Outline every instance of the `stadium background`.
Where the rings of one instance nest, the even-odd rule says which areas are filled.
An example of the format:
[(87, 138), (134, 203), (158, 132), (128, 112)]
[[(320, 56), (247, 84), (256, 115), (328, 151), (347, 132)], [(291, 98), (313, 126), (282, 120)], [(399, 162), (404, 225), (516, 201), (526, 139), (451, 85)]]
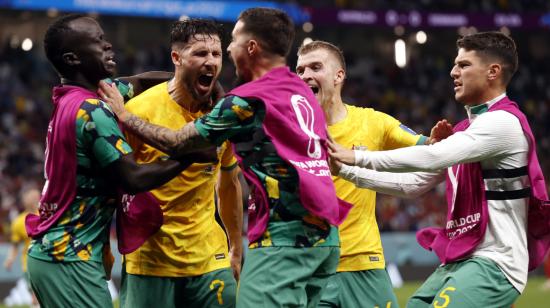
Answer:
[[(498, 30), (510, 34), (519, 46), (520, 67), (509, 88), (509, 96), (518, 102), (529, 118), (538, 142), (538, 151), (544, 173), (550, 176), (550, 122), (548, 118), (550, 111), (550, 61), (546, 58), (550, 51), (550, 2), (541, 0), (525, 1), (514, 0), (482, 1), (451, 0), (447, 1), (318, 0), (283, 2), (230, 1), (74, 0), (50, 1), (28, 0), (0, 0), (0, 263), (4, 260), (7, 250), (10, 223), (22, 209), (19, 192), (30, 186), (42, 187), (44, 137), (51, 108), (50, 89), (58, 80), (43, 53), (42, 38), (49, 23), (65, 12), (84, 12), (98, 18), (115, 50), (119, 77), (151, 70), (172, 70), (168, 47), (169, 25), (178, 18), (197, 17), (214, 18), (224, 24), (227, 36), (224, 40), (224, 50), (228, 43), (229, 32), (239, 12), (249, 6), (271, 6), (286, 10), (295, 19), (297, 34), (293, 51), (305, 40), (320, 39), (334, 43), (343, 49), (347, 64), (347, 78), (343, 93), (345, 103), (373, 108), (388, 113), (419, 133), (428, 135), (431, 127), (438, 119), (447, 118), (454, 124), (465, 116), (464, 110), (454, 99), (452, 84), (449, 74), (456, 53), (455, 42), (458, 35), (485, 30)], [(407, 200), (386, 196), (378, 196), (377, 216), (388, 261), (396, 265), (406, 284), (397, 294), (409, 295), (419, 280), (424, 279), (437, 264), (435, 256), (422, 250), (414, 241), (414, 231), (429, 225), (441, 225), (446, 211), (443, 187), (439, 187), (418, 199)], [(550, 307), (541, 300), (549, 294), (539, 290), (543, 280), (541, 269), (533, 273), (526, 293), (520, 299), (517, 307)], [(0, 299), (4, 298), (21, 273), (16, 263), (11, 272), (0, 270)], [(235, 68), (225, 59), (221, 80), (226, 89), (231, 88)], [(396, 62), (396, 41), (401, 39), (405, 46), (404, 56)], [(295, 67), (296, 57), (294, 51), (289, 58), (290, 67)], [(119, 269), (115, 268), (114, 276), (119, 277)]]

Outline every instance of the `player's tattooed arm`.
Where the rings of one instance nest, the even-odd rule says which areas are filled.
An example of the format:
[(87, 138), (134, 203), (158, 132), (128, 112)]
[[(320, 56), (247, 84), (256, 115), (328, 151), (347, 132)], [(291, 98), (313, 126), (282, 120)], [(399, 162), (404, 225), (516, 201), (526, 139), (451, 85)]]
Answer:
[(100, 81), (100, 87), (98, 91), (103, 101), (107, 103), (123, 125), (131, 132), (142, 139), (146, 143), (176, 158), (183, 156), (190, 151), (211, 146), (211, 144), (199, 134), (193, 122), (189, 123), (177, 131), (164, 127), (149, 123), (129, 112), (124, 107), (123, 99), (116, 87)]

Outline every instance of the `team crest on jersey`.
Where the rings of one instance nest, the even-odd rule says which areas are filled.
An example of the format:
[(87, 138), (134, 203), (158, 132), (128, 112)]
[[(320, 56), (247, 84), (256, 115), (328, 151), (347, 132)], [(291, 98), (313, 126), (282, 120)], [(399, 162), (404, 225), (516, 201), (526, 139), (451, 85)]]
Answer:
[(209, 165), (205, 167), (203, 171), (205, 174), (209, 174), (210, 175), (214, 173), (215, 169), (215, 165)]
[[(217, 164), (209, 164), (204, 168), (203, 173), (206, 174), (211, 175), (215, 172)], [(219, 158), (225, 148), (223, 146), (220, 146), (216, 147), (216, 154)]]

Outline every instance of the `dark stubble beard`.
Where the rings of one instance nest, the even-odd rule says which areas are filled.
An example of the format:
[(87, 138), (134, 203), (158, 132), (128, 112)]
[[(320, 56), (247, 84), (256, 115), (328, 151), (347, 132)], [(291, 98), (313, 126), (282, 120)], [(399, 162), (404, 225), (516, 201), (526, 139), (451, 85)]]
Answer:
[(207, 108), (210, 104), (211, 99), (211, 95), (210, 94), (203, 96), (199, 95), (196, 90), (194, 86), (193, 81), (189, 79), (185, 79), (185, 83), (187, 90), (191, 95), (193, 99), (194, 100), (200, 103), (201, 107), (201, 109)]

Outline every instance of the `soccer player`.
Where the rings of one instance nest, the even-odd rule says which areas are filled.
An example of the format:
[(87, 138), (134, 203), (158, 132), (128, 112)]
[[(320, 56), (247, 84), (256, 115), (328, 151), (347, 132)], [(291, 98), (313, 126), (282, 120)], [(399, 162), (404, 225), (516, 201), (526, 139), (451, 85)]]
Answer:
[[(550, 240), (548, 221), (550, 211), (544, 178), (538, 162), (534, 137), (525, 116), (506, 94), (506, 88), (518, 66), (516, 45), (510, 37), (498, 32), (485, 32), (466, 36), (457, 40), (458, 53), (450, 74), (453, 80), (456, 100), (465, 105), (468, 118), (455, 126), (453, 135), (432, 146), (420, 146), (381, 152), (351, 151), (331, 144), (334, 159), (346, 164), (354, 164), (379, 171), (394, 171), (398, 172), (425, 171), (431, 172), (393, 174), (345, 166), (340, 167), (339, 175), (364, 187), (402, 194), (413, 194), (435, 185), (446, 177), (448, 208), (447, 222), (445, 228), (426, 228), (416, 235), (422, 246), (435, 252), (442, 263), (412, 297), (406, 307), (510, 307), (525, 288), (528, 271), (538, 266), (546, 254)], [(338, 170), (338, 162), (332, 168)]]
[(234, 89), (207, 114), (177, 131), (149, 124), (125, 110), (122, 99), (116, 88), (101, 83), (102, 97), (109, 102), (125, 127), (159, 149), (176, 154), (190, 147), (200, 147), (210, 144), (222, 145), (227, 139), (232, 142), (241, 167), (251, 188), (248, 231), (249, 249), (243, 266), (237, 298), (237, 307), (316, 307), (329, 276), (335, 273), (339, 254), (338, 224), (347, 216), (350, 205), (337, 199), (326, 160), (326, 124), (322, 110), (308, 86), (285, 65), (294, 35), (294, 26), (289, 16), (280, 10), (263, 8), (253, 8), (242, 11), (232, 32), (232, 41), (227, 50), (236, 67), (237, 78), (244, 84)]
[[(126, 273), (121, 290), (121, 307), (235, 307), (236, 279), (240, 272), (242, 253), (242, 198), (238, 175), (239, 169), (229, 141), (218, 146), (217, 152), (218, 162), (193, 164), (171, 181), (151, 191), (160, 202), (165, 221), (160, 230), (152, 236), (137, 250), (124, 256)], [(211, 94), (222, 67), (221, 26), (210, 20), (191, 19), (175, 22), (171, 29), (171, 57), (175, 67), (174, 77), (149, 89), (128, 102), (126, 108), (147, 122), (177, 129), (198, 118), (211, 108)], [(155, 161), (167, 155), (144, 143), (130, 131), (125, 134), (138, 164)], [(230, 249), (228, 254), (227, 236), (215, 219), (215, 187), (219, 175), (219, 185), (220, 215), (229, 237)]]
[[(331, 277), (326, 290), (323, 294), (320, 306), (335, 307), (397, 307), (398, 303), (393, 292), (391, 281), (385, 269), (385, 261), (375, 214), (376, 193), (372, 190), (358, 189), (351, 183), (338, 177), (333, 178), (338, 197), (354, 205), (348, 216), (339, 229), (341, 244), (341, 253), (337, 274)], [(373, 109), (357, 107), (345, 104), (342, 100), (341, 93), (346, 75), (346, 67), (343, 52), (333, 44), (322, 41), (314, 41), (303, 46), (298, 50), (297, 73), (313, 90), (325, 113), (329, 133), (334, 141), (348, 148), (377, 150), (386, 150), (430, 142), (428, 138), (418, 135), (391, 116)]]
[[(45, 158), (45, 183), (39, 205), (39, 216), (30, 214), (26, 218), (26, 231), (32, 238), (28, 252), (28, 270), (32, 287), (42, 307), (113, 307), (105, 279), (110, 275), (109, 231), (119, 188), (128, 194), (149, 190), (162, 184), (180, 173), (195, 159), (211, 160), (210, 152), (187, 154), (181, 157), (181, 161), (167, 160), (146, 164), (138, 164), (131, 155), (131, 149), (126, 142), (110, 109), (95, 93), (99, 81), (112, 75), (116, 67), (112, 46), (106, 39), (102, 29), (94, 19), (81, 15), (68, 15), (58, 19), (48, 28), (44, 40), (46, 56), (61, 77), (61, 85), (53, 88), (53, 100), (54, 108), (48, 129)], [(154, 203), (146, 206), (159, 206)]]
[[(22, 195), (22, 202), (24, 207), (24, 211), (18, 215), (11, 225), (11, 244), (10, 249), (7, 254), (7, 257), (4, 263), (4, 268), (9, 271), (10, 271), (17, 256), (19, 251), (19, 247), (23, 244), (23, 247), (21, 255), (21, 262), (23, 274), (28, 286), (31, 291), (29, 277), (27, 271), (27, 251), (30, 243), (30, 239), (27, 235), (25, 228), (25, 219), (28, 213), (36, 213), (37, 211), (40, 195), (39, 190), (31, 188), (24, 191)], [(32, 297), (33, 305), (37, 304), (36, 298), (33, 293)]]

